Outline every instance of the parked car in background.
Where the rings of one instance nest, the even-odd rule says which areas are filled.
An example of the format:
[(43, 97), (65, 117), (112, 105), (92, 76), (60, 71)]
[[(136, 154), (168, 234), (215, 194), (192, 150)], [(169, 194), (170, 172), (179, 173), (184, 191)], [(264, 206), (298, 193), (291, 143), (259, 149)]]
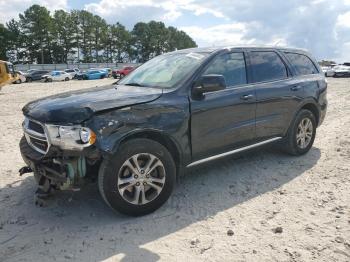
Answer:
[(112, 71), (112, 74), (113, 78), (117, 79), (118, 78), (122, 78), (129, 74), (131, 72), (136, 68), (132, 66), (126, 66), (121, 69), (116, 69)]
[(26, 82), (29, 82), (41, 80), (42, 76), (45, 75), (49, 74), (49, 71), (45, 70), (30, 70), (28, 74), (28, 71), (25, 75), (26, 79)]
[(350, 66), (340, 65), (339, 66), (335, 66), (333, 69), (334, 72), (333, 77), (350, 77)]
[(104, 70), (106, 70), (108, 74), (108, 77), (111, 77), (112, 75), (112, 69), (110, 68), (104, 68)]
[(20, 84), (26, 82), (26, 78), (23, 72), (21, 71), (16, 71), (17, 76), (17, 80), (13, 83), (16, 84)]
[(64, 71), (72, 76), (72, 78), (76, 78), (77, 74), (81, 73), (79, 72), (81, 71), (77, 68), (73, 68), (75, 69), (65, 69)]
[(107, 73), (107, 77), (110, 77), (112, 74), (112, 69), (110, 68), (91, 68), (88, 70), (93, 71), (91, 70), (103, 71)]
[(74, 78), (73, 77), (71, 74), (70, 74), (63, 71), (53, 71), (49, 74), (45, 75), (43, 75), (41, 79), (44, 82), (63, 81), (68, 81)]
[(27, 104), (22, 110), (25, 117), (23, 124), (24, 135), (19, 143), (23, 159), (26, 164), (21, 173), (33, 171), (39, 187), (37, 193), (38, 198), (46, 196), (53, 190), (71, 190), (82, 186), (86, 177), (97, 180), (99, 191), (108, 206), (123, 213), (136, 216), (151, 213), (167, 201), (176, 183), (176, 179), (185, 169), (227, 156), (276, 142), (289, 154), (299, 156), (306, 154), (312, 147), (316, 134), (316, 130), (323, 122), (327, 108), (327, 82), (316, 61), (304, 50), (284, 48), (204, 48), (181, 50), (158, 56), (142, 65), (129, 76), (112, 85), (50, 96)]
[(105, 78), (109, 75), (108, 74), (106, 71), (102, 70), (88, 70), (90, 71), (83, 72), (77, 75), (77, 79), (80, 80), (86, 80), (101, 79)]
[(327, 74), (332, 68), (329, 66), (321, 66), (321, 69), (325, 76), (329, 76)]

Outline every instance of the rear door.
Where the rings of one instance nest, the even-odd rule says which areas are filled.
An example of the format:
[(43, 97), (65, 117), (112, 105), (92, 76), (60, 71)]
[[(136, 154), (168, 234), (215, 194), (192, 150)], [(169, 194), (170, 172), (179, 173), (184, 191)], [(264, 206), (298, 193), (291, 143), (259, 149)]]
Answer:
[(217, 55), (207, 67), (203, 71), (201, 76), (211, 74), (219, 74), (225, 77), (227, 88), (224, 90), (206, 93), (203, 98), (198, 100), (191, 98), (191, 132), (192, 154), (194, 161), (200, 159), (231, 150), (252, 143), (255, 137), (255, 87), (247, 84), (247, 78), (245, 56), (243, 52), (231, 52)]
[(275, 50), (260, 50), (258, 49), (249, 51), (249, 68), (252, 83), (254, 83), (256, 88), (256, 100), (257, 104), (256, 113), (256, 138), (259, 141), (274, 137), (284, 136), (289, 126), (289, 124), (303, 96), (303, 88), (292, 76), (292, 74), (287, 62), (283, 58), (282, 54)]
[(294, 70), (295, 77), (299, 84), (303, 89), (304, 93), (304, 97), (309, 98), (313, 98), (318, 97), (319, 87), (324, 86), (324, 75), (320, 68), (316, 66), (316, 62), (313, 62), (307, 54), (285, 51), (284, 55), (292, 66)]

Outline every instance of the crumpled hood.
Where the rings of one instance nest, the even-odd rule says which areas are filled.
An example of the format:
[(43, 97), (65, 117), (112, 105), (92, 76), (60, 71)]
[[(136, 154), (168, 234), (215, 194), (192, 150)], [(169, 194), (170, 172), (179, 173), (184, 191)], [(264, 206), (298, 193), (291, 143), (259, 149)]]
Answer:
[(43, 98), (29, 103), (23, 107), (23, 113), (27, 116), (43, 123), (62, 124), (78, 124), (90, 118), (94, 113), (106, 110), (118, 108), (152, 101), (158, 98), (162, 95), (162, 89), (145, 87), (128, 86), (118, 85), (111, 85), (109, 86), (97, 87), (83, 90), (68, 92)]

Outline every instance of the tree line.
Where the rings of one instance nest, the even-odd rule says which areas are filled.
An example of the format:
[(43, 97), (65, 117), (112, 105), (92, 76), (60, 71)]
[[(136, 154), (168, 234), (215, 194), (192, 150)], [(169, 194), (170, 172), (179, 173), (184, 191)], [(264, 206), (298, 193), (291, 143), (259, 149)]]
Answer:
[(101, 17), (84, 10), (73, 10), (69, 12), (62, 10), (56, 10), (52, 15), (46, 7), (38, 5), (31, 5), (23, 14), (19, 14), (19, 20), (12, 19), (5, 24), (0, 24), (0, 59), (10, 61), (14, 63), (31, 63), (48, 64), (52, 63), (127, 62), (144, 62), (157, 55), (174, 50), (188, 48), (197, 46), (190, 36), (174, 27), (167, 27), (161, 22), (151, 21), (147, 23), (141, 22), (134, 25), (133, 29), (129, 31), (121, 23), (109, 24)]

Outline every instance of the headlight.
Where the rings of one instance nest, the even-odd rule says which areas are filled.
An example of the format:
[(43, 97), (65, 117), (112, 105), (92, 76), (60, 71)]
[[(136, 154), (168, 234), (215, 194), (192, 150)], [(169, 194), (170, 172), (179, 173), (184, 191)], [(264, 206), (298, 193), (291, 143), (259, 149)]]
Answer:
[(89, 143), (90, 144), (94, 144), (95, 140), (96, 140), (96, 136), (94, 132), (91, 130), (87, 128), (81, 128), (80, 131), (80, 137), (81, 141), (85, 144)]
[(95, 133), (90, 129), (85, 127), (77, 126), (66, 126), (46, 125), (47, 130), (49, 139), (51, 144), (58, 146), (63, 149), (80, 150), (95, 143), (96, 139)]

